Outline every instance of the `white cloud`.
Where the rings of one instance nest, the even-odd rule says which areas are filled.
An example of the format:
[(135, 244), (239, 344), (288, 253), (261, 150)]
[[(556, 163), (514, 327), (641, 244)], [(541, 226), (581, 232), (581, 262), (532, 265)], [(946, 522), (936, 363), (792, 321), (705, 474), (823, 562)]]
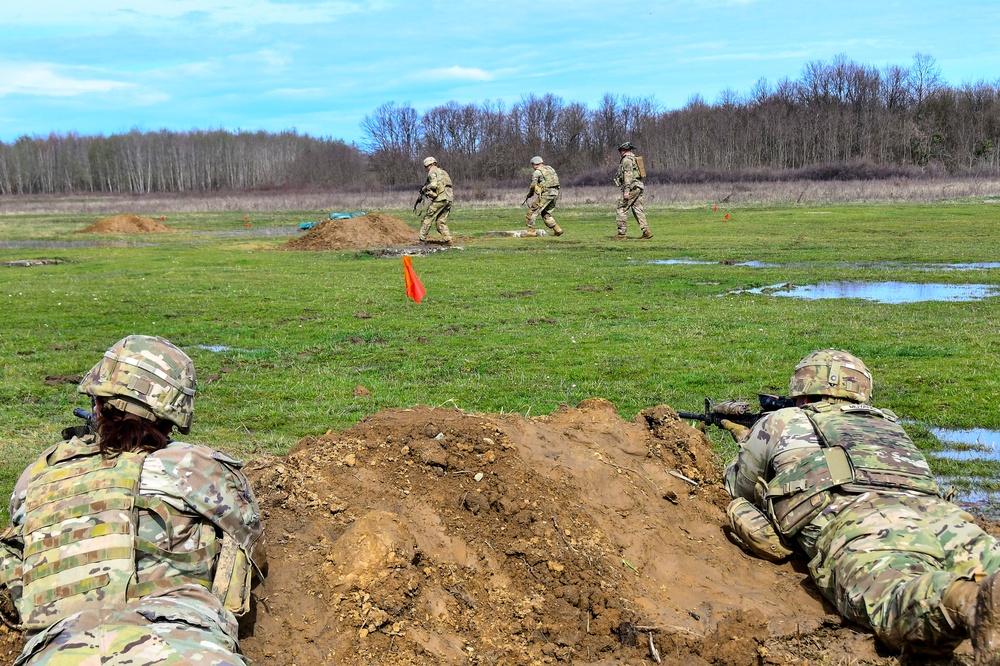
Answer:
[(273, 0), (171, 0), (167, 2), (154, 2), (131, 0), (39, 0), (31, 3), (19, 3), (14, 7), (4, 9), (4, 28), (35, 26), (51, 29), (57, 26), (75, 31), (97, 27), (112, 30), (131, 26), (144, 29), (163, 21), (181, 21), (195, 17), (199, 22), (217, 25), (252, 27), (277, 24), (306, 25), (332, 22), (351, 14), (378, 11), (386, 7), (386, 0), (334, 0), (277, 2)]
[[(65, 75), (56, 71), (57, 66), (49, 63), (30, 63), (0, 62), (0, 96), (15, 94), (20, 94), (50, 97), (67, 97), (93, 93), (102, 93), (131, 86), (129, 84), (111, 80), (81, 77), (77, 78), (71, 75)], [(61, 68), (70, 74), (75, 71), (71, 68)]]
[(425, 80), (448, 81), (491, 81), (496, 78), (495, 74), (478, 68), (469, 68), (458, 66), (434, 69), (416, 73), (416, 78)]

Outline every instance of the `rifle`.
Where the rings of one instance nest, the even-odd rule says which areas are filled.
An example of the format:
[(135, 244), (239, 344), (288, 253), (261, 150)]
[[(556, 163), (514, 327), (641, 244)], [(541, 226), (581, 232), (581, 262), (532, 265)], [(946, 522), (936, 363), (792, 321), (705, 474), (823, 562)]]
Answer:
[(422, 191), (418, 194), (418, 196), (412, 210), (416, 213), (418, 208), (422, 201), (424, 197), (424, 195)]
[(742, 399), (736, 400), (728, 400), (717, 404), (710, 398), (705, 398), (705, 413), (697, 413), (680, 411), (676, 412), (680, 418), (699, 421), (709, 425), (723, 427), (721, 421), (725, 419), (750, 429), (759, 419), (771, 412), (784, 408), (794, 406), (794, 399), (783, 396), (762, 393), (757, 395), (761, 412), (752, 412), (750, 402)]
[(71, 426), (63, 429), (62, 434), (63, 439), (68, 441), (74, 437), (80, 437), (97, 432), (94, 414), (80, 408), (74, 408), (73, 412), (74, 416), (84, 420), (84, 425)]

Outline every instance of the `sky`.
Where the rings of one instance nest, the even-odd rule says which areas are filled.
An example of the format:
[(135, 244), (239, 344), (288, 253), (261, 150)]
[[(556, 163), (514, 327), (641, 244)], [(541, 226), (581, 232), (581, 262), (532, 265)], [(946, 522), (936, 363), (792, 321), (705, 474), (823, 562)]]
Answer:
[(681, 108), (697, 95), (712, 104), (726, 90), (748, 94), (759, 80), (799, 79), (807, 62), (831, 62), (838, 54), (871, 67), (910, 66), (918, 53), (933, 57), (946, 84), (1000, 82), (1000, 4), (993, 0), (697, 0), (655, 2), (578, 0), (409, 1), (396, 0), (6, 0), (0, 6), (0, 141), (10, 143), (21, 137), (55, 134), (108, 135), (125, 132), (171, 130), (289, 131), (365, 145), (361, 122), (384, 102), (411, 106), (421, 113), (441, 104), (515, 103), (526, 96), (550, 94), (594, 109), (605, 94), (652, 99), (661, 110)]

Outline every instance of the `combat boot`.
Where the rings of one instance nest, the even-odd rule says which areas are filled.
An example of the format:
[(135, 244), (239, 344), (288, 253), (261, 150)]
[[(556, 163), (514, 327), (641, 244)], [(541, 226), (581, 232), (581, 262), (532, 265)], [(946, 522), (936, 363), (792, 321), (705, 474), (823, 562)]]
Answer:
[(627, 236), (624, 234), (618, 234), (615, 236), (610, 237), (614, 240), (618, 240), (622, 241), (627, 239)]
[(558, 224), (554, 224), (552, 228), (555, 236), (561, 236), (564, 232), (564, 231)]
[(532, 228), (531, 228), (523, 235), (526, 237), (537, 237), (538, 234), (536, 229)]
[(1000, 572), (994, 572), (982, 580), (979, 584), (976, 600), (974, 622), (971, 633), (971, 638), (973, 646), (976, 666), (1000, 666)]
[(653, 236), (650, 230), (648, 229), (647, 229), (642, 232), (641, 239), (651, 239)]

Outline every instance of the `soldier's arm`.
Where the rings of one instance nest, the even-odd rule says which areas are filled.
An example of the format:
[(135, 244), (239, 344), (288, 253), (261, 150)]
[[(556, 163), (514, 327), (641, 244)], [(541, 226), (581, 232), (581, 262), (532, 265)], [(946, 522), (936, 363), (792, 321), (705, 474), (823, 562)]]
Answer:
[[(150, 456), (161, 460), (173, 487), (160, 489), (154, 488), (149, 489), (182, 498), (187, 507), (210, 521), (222, 531), (234, 538), (241, 546), (250, 551), (263, 534), (261, 514), (256, 498), (246, 477), (240, 469), (241, 463), (220, 452), (201, 446), (176, 442)], [(148, 491), (144, 481), (143, 492)]]
[(774, 422), (774, 412), (759, 420), (741, 444), (739, 452), (727, 468), (724, 481), (726, 490), (734, 497), (742, 497), (754, 501), (754, 489), (759, 478), (766, 478), (768, 464), (773, 448), (773, 444), (780, 433), (775, 431), (779, 424)]

